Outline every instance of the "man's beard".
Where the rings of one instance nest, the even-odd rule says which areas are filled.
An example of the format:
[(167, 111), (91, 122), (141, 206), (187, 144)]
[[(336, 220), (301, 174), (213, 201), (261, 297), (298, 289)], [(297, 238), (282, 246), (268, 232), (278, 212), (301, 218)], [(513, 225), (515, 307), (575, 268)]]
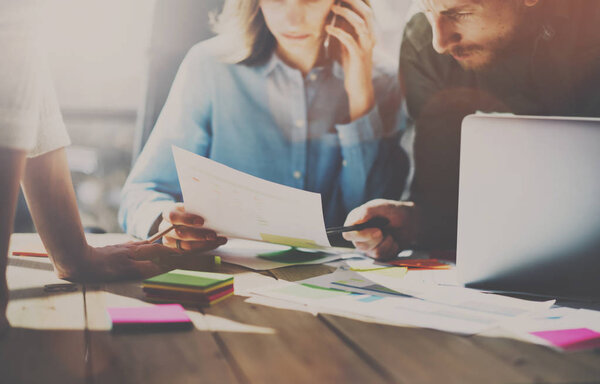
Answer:
[[(521, 56), (524, 50), (531, 50), (531, 41), (530, 37), (535, 33), (535, 28), (533, 28), (521, 19), (516, 28), (511, 32), (484, 45), (472, 44), (474, 45), (459, 45), (451, 49), (449, 54), (455, 57), (455, 59), (464, 70), (470, 70), (478, 72), (482, 72), (490, 69), (500, 62)], [(463, 61), (456, 58), (465, 55), (474, 55), (473, 58), (480, 55), (483, 56), (475, 62), (468, 60)]]

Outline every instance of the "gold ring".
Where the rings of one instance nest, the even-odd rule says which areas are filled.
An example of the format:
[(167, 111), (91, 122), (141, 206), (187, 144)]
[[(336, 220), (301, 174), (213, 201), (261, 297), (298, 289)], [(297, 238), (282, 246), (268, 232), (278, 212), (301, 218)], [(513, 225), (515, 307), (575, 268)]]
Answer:
[(181, 250), (183, 250), (183, 248), (181, 246), (181, 240), (177, 239), (176, 240), (176, 247)]

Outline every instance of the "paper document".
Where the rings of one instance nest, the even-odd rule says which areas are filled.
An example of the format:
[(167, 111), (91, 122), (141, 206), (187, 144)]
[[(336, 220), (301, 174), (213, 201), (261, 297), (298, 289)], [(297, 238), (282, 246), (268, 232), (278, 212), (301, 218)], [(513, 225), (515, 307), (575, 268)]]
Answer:
[(267, 270), (304, 264), (321, 264), (340, 259), (351, 257), (356, 257), (356, 254), (340, 254), (317, 251), (311, 252), (315, 255), (313, 257), (309, 251), (302, 251), (300, 256), (292, 254), (287, 259), (285, 255), (274, 258), (273, 255), (283, 254), (292, 249), (288, 246), (238, 239), (230, 239), (228, 243), (214, 250), (207, 252), (209, 254), (221, 257), (224, 262), (243, 266), (255, 270)]
[(186, 209), (205, 218), (205, 226), (225, 236), (287, 245), (303, 248), (330, 247), (324, 223), (321, 198), (320, 194), (297, 189), (264, 180), (233, 169), (219, 163), (174, 146), (173, 152)]
[[(362, 319), (368, 321), (392, 325), (424, 327), (463, 334), (476, 334), (492, 327), (506, 319), (502, 316), (424, 301), (417, 298), (384, 296), (377, 294), (362, 294), (352, 293), (342, 290), (295, 283), (285, 283), (279, 282), (272, 286), (255, 289), (250, 292), (253, 296), (252, 302), (274, 306), (278, 306), (278, 302), (286, 302), (304, 306), (303, 310), (315, 313), (325, 313)], [(265, 298), (272, 300), (271, 305)]]

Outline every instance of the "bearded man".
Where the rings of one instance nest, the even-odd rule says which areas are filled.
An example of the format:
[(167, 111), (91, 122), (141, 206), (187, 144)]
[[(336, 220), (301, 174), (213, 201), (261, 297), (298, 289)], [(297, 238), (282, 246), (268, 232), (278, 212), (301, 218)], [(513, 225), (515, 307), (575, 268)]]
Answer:
[[(417, 247), (432, 249), (455, 249), (456, 244), (460, 130), (462, 118), (477, 111), (510, 113), (528, 115), (600, 117), (600, 1), (590, 0), (420, 0), (420, 11), (412, 17), (405, 28), (400, 57), (400, 75), (409, 113), (414, 123), (414, 173), (410, 201), (374, 200), (349, 213), (347, 224), (359, 223), (375, 216), (384, 216), (390, 220), (390, 228), (384, 232), (374, 229), (347, 233), (345, 237), (373, 257), (383, 259), (395, 256), (401, 249)], [(506, 148), (506, 156), (510, 157), (510, 148)]]

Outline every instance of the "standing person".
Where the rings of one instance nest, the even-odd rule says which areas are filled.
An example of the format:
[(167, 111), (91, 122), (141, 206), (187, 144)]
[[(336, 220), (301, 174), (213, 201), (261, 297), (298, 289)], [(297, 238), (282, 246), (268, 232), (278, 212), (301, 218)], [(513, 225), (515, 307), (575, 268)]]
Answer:
[[(398, 175), (406, 170), (406, 162), (397, 145), (401, 127), (400, 98), (394, 66), (373, 59), (375, 43), (373, 14), (369, 5), (361, 0), (344, 0), (334, 5), (334, 0), (227, 0), (217, 24), (218, 37), (194, 46), (181, 65), (167, 101), (148, 142), (133, 169), (124, 188), (120, 214), (121, 225), (129, 233), (142, 238), (173, 224), (181, 226), (162, 239), (165, 245), (185, 249), (212, 249), (227, 241), (203, 225), (203, 219), (185, 211), (171, 149), (175, 145), (209, 158), (241, 171), (278, 183), (322, 194), (326, 225), (340, 225), (351, 209), (375, 197), (399, 198), (403, 185)], [(328, 53), (323, 47), (328, 35), (336, 47)], [(334, 15), (340, 24), (330, 25)]]
[(52, 86), (48, 68), (36, 32), (38, 24), (36, 16), (37, 6), (35, 1), (25, 0), (14, 1), (0, 0), (0, 118), (0, 334), (9, 327), (5, 312), (8, 301), (8, 290), (5, 276), (8, 251), (20, 181), (22, 186), (35, 224), (59, 277), (75, 281), (108, 280), (154, 275), (162, 270), (149, 259), (171, 255), (176, 252), (169, 248), (144, 242), (124, 244), (100, 248), (95, 248), (88, 245), (83, 232), (64, 149), (70, 143)]
[(372, 215), (387, 216), (395, 227), (384, 235), (376, 229), (344, 236), (374, 257), (385, 258), (393, 256), (401, 249), (415, 245), (435, 249), (456, 249), (460, 128), (463, 117), (477, 111), (510, 113), (532, 115), (599, 117), (600, 111), (600, 2), (592, 0), (421, 0), (422, 11), (413, 16), (405, 29), (400, 56), (400, 76), (409, 112), (415, 124), (414, 160), (415, 170), (411, 202), (373, 201), (351, 213), (347, 224), (368, 220)]

